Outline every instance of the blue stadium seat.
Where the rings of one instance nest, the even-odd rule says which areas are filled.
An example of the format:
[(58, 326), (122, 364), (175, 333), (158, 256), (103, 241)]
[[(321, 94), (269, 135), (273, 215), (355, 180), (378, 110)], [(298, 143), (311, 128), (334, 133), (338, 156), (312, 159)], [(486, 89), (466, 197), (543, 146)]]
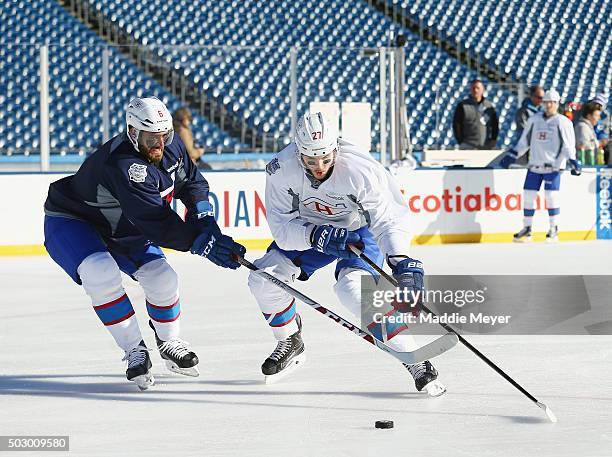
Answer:
[[(39, 146), (39, 46), (49, 44), (50, 146), (53, 154), (69, 152), (87, 153), (102, 142), (102, 93), (101, 84), (102, 48), (106, 43), (54, 1), (36, 2), (21, 0), (0, 0), (0, 54), (3, 64), (0, 111), (1, 154), (25, 154), (36, 153)], [(124, 129), (124, 111), (129, 99), (134, 96), (154, 95), (165, 101), (171, 111), (181, 106), (181, 102), (114, 49), (110, 47), (110, 120), (113, 135)], [(194, 121), (217, 132), (218, 143), (209, 145), (211, 149), (224, 142), (232, 146), (241, 143), (198, 115)], [(197, 142), (204, 140), (201, 135), (196, 137)]]

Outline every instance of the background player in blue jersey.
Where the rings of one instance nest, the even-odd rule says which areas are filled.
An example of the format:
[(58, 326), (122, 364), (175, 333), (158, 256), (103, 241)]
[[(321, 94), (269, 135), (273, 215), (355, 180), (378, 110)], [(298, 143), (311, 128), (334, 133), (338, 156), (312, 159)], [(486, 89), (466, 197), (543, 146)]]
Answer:
[[(159, 246), (202, 255), (219, 266), (234, 269), (240, 267), (231, 254), (244, 254), (245, 248), (222, 233), (214, 218), (213, 208), (208, 200), (209, 186), (190, 159), (180, 137), (174, 135), (171, 116), (165, 105), (157, 98), (135, 98), (129, 103), (126, 114), (126, 131), (100, 147), (85, 161), (76, 174), (51, 183), (45, 206), (45, 246), (53, 260), (63, 268), (73, 280), (84, 287), (98, 316), (125, 354), (128, 366), (126, 376), (144, 390), (154, 382), (150, 369), (152, 364), (130, 301), (122, 286), (121, 271), (138, 281), (144, 290), (150, 326), (154, 330), (159, 351), (170, 370), (190, 376), (197, 376), (198, 357), (179, 336), (180, 309), (177, 275), (167, 262)], [(184, 222), (170, 206), (173, 198), (179, 198), (188, 209)]]

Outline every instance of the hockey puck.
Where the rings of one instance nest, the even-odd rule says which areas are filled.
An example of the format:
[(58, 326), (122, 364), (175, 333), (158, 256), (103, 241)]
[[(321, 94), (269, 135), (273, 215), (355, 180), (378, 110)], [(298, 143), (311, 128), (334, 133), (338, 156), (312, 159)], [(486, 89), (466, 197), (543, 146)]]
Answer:
[(394, 422), (390, 420), (380, 420), (375, 422), (375, 428), (380, 429), (390, 429), (394, 427)]

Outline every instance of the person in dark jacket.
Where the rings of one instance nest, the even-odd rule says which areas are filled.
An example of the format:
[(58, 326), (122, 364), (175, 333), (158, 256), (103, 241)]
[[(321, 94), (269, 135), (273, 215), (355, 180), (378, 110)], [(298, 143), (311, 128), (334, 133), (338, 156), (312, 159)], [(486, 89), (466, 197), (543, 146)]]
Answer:
[[(527, 120), (534, 114), (542, 109), (542, 102), (545, 92), (544, 88), (538, 85), (529, 86), (529, 96), (523, 100), (521, 105), (515, 114), (515, 123), (517, 128), (513, 138), (512, 144), (516, 144), (519, 140)], [(529, 158), (529, 151), (517, 160), (517, 164), (523, 165), (527, 165)]]
[(538, 85), (534, 85), (529, 88), (529, 97), (523, 100), (521, 106), (517, 111), (515, 115), (515, 121), (517, 128), (517, 132), (522, 132), (527, 121), (534, 113), (538, 112), (541, 108), (544, 95), (544, 88)]
[[(94, 310), (125, 354), (127, 378), (144, 390), (154, 383), (149, 355), (141, 334), (131, 302), (122, 285), (121, 271), (138, 281), (144, 290), (150, 327), (154, 330), (159, 351), (169, 369), (184, 375), (197, 376), (197, 357), (179, 337), (180, 307), (177, 275), (169, 265), (160, 247), (202, 255), (220, 266), (234, 269), (240, 266), (233, 255), (244, 255), (245, 249), (220, 231), (208, 200), (209, 186), (188, 155), (184, 144), (173, 130), (172, 117), (164, 104), (156, 98), (135, 98), (129, 103), (126, 114), (126, 130), (101, 146), (85, 160), (77, 173), (52, 183), (44, 206), (45, 214), (44, 229), (46, 249), (51, 257), (91, 298)], [(183, 221), (170, 205), (174, 197), (180, 199), (188, 210)]]
[(498, 117), (495, 108), (491, 102), (485, 99), (484, 95), (485, 87), (481, 80), (477, 79), (471, 82), (470, 87), (470, 96), (459, 103), (455, 111), (453, 119), (453, 129), (454, 135), (461, 149), (495, 149), (496, 143), (499, 132), (499, 126)]

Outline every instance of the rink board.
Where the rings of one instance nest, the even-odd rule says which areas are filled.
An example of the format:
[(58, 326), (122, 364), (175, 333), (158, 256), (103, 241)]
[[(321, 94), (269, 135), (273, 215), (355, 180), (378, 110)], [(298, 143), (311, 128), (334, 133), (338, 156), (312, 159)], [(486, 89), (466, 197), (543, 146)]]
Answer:
[[(412, 215), (413, 244), (433, 244), (463, 242), (510, 242), (512, 234), (522, 226), (522, 188), (525, 170), (400, 170), (396, 177)], [(50, 183), (67, 175), (55, 173), (8, 173), (0, 175), (0, 190), (4, 196), (0, 205), (3, 222), (0, 226), (0, 254), (11, 255), (43, 254), (43, 205)], [(242, 241), (251, 249), (262, 249), (270, 242), (271, 236), (266, 220), (265, 199), (265, 171), (234, 172), (209, 172), (205, 174), (212, 190), (210, 198), (215, 207), (219, 225), (233, 237)], [(583, 240), (612, 237), (610, 226), (610, 170), (601, 170), (599, 174), (585, 173), (577, 178), (565, 172), (561, 186), (561, 214), (559, 220), (562, 240)], [(548, 226), (548, 216), (545, 210), (544, 192), (540, 191), (534, 223), (536, 239), (542, 239)], [(181, 204), (174, 202), (175, 208), (181, 215), (184, 210)]]

